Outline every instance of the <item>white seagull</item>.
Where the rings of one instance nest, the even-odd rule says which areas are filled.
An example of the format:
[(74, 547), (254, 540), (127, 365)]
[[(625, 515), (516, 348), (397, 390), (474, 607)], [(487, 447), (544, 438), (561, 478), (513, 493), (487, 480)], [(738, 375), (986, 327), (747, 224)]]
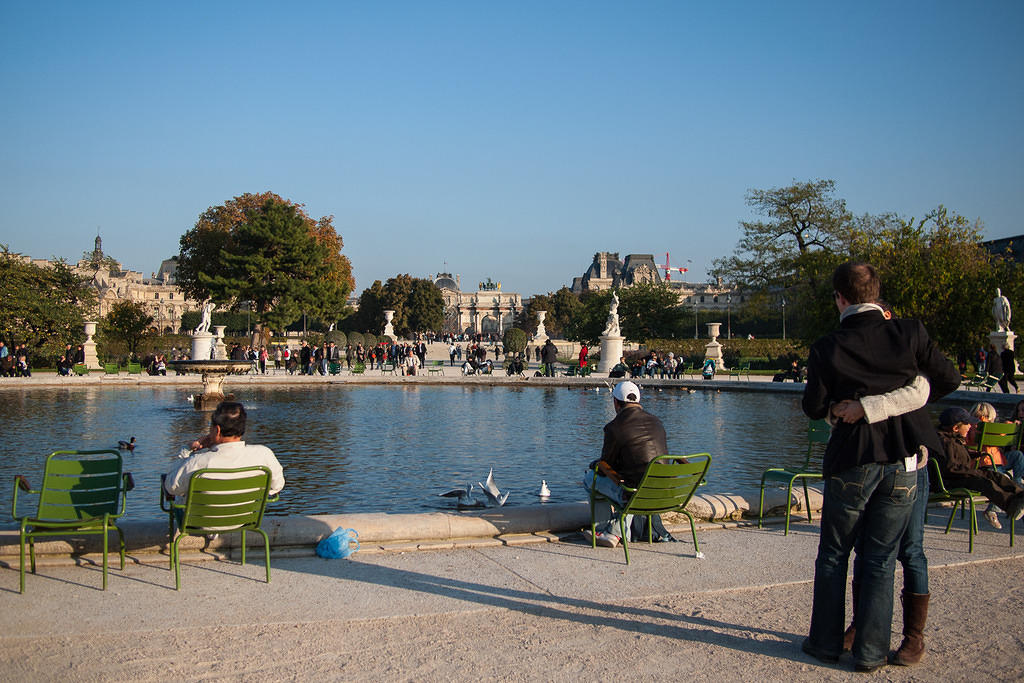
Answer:
[(493, 468), (491, 468), (487, 480), (485, 484), (477, 482), (479, 486), (487, 498), (487, 505), (490, 507), (496, 507), (503, 506), (509, 497), (510, 492), (501, 493), (494, 481), (493, 474)]
[(472, 493), (473, 489), (473, 484), (467, 484), (466, 488), (457, 488), (444, 493), (438, 494), (441, 497), (457, 498), (457, 506), (461, 508), (466, 507), (480, 507), (481, 503), (475, 499)]
[(549, 488), (546, 483), (546, 480), (542, 480), (542, 484), (539, 493), (539, 497), (542, 499), (546, 499), (551, 496), (551, 492)]

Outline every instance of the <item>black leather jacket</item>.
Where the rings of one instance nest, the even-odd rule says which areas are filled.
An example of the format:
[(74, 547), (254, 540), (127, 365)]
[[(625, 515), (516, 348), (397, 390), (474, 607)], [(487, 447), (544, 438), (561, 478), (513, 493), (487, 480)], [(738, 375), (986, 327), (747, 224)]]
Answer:
[(658, 456), (668, 454), (665, 429), (657, 417), (644, 411), (638, 403), (626, 403), (614, 419), (604, 426), (604, 441), (601, 459), (608, 463), (623, 479), (627, 486), (636, 487), (642, 478), (649, 463)]

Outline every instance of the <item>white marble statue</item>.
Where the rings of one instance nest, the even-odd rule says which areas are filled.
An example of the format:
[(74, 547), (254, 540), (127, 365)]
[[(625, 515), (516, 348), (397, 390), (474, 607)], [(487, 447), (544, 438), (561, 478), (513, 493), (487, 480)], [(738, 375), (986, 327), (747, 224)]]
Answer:
[(208, 334), (210, 330), (212, 313), (215, 307), (214, 302), (208, 302), (203, 306), (202, 313), (202, 317), (200, 323), (193, 332), (193, 335)]
[(1011, 311), (1010, 303), (1007, 298), (1001, 294), (1001, 289), (997, 288), (997, 294), (993, 301), (992, 310), (992, 314), (996, 322), (998, 331), (1010, 331)]
[(617, 292), (613, 292), (613, 294), (605, 329), (601, 335), (607, 337), (616, 337), (621, 336), (617, 311), (619, 302)]

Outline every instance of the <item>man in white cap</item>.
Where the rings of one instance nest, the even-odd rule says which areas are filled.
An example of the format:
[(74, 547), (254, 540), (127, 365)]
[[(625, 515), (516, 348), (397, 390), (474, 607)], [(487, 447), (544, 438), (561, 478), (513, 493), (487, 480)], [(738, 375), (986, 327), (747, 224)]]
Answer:
[[(668, 454), (665, 428), (657, 417), (643, 410), (640, 404), (640, 388), (630, 380), (617, 383), (612, 392), (616, 417), (604, 426), (604, 440), (601, 459), (592, 465), (591, 469), (597, 469), (597, 477), (588, 469), (583, 478), (584, 485), (588, 490), (592, 487), (618, 504), (620, 508), (627, 502), (628, 495), (621, 486), (636, 487), (640, 482), (650, 462), (660, 456)], [(614, 547), (620, 542), (618, 516), (613, 517), (610, 505), (602, 500), (595, 509), (595, 519), (597, 523), (597, 544), (606, 547)], [(624, 524), (628, 530), (631, 520), (627, 518)]]

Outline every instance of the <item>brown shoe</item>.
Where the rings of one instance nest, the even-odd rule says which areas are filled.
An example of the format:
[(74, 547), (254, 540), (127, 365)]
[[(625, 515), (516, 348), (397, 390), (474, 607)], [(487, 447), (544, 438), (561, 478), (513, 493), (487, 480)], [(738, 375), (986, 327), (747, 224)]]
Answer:
[(924, 644), (923, 631), (926, 621), (930, 594), (916, 594), (904, 592), (901, 596), (904, 610), (904, 639), (901, 645), (893, 657), (893, 663), (902, 666), (910, 666), (919, 663), (923, 657), (924, 651)]

